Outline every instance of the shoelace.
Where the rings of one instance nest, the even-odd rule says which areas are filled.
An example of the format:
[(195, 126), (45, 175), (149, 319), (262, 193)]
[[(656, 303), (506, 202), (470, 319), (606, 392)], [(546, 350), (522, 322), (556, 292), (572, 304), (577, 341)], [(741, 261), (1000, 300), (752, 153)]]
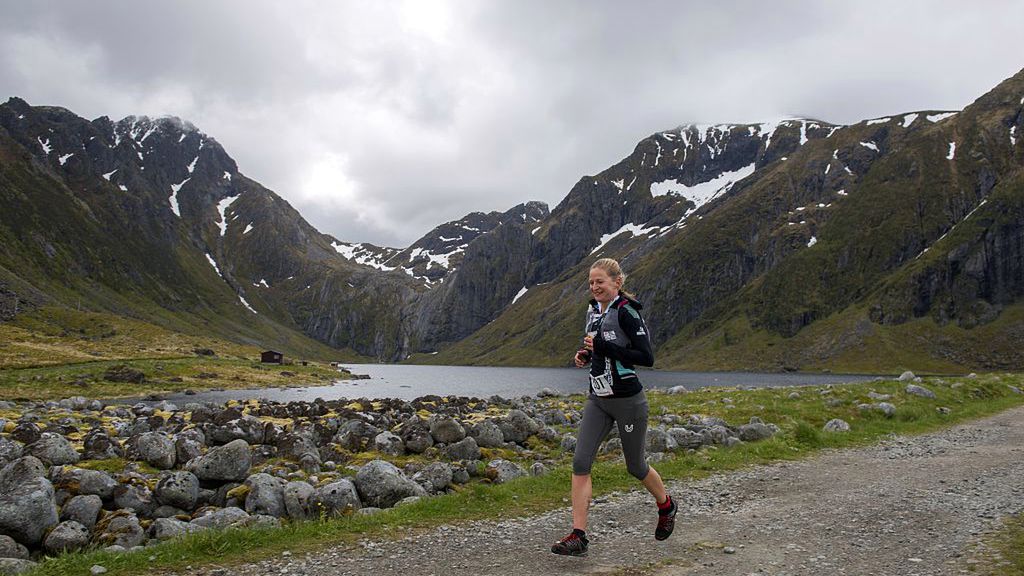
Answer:
[(578, 535), (574, 533), (570, 533), (565, 537), (557, 543), (571, 549), (572, 548), (579, 545), (575, 542), (582, 542)]

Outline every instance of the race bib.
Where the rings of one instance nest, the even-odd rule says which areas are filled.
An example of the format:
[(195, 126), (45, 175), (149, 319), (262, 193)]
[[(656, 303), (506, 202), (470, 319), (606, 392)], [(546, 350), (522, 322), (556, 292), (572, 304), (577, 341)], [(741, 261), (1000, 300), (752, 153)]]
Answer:
[(610, 374), (605, 373), (600, 376), (590, 376), (590, 383), (595, 395), (600, 396), (609, 396), (613, 395), (612, 385)]

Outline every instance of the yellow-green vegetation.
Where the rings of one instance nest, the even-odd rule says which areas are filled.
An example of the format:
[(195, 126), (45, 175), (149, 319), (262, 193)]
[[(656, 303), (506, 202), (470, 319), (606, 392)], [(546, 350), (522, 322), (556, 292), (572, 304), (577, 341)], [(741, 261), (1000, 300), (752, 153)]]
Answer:
[[(927, 432), (1024, 404), (1024, 395), (1013, 392), (1009, 386), (1024, 386), (1023, 375), (986, 375), (976, 378), (925, 379), (924, 385), (936, 392), (937, 398), (929, 399), (907, 394), (904, 382), (880, 381), (830, 387), (770, 388), (753, 390), (709, 389), (679, 396), (650, 392), (651, 416), (701, 414), (723, 418), (731, 424), (743, 424), (753, 415), (780, 426), (781, 432), (771, 439), (737, 445), (731, 448), (706, 448), (693, 452), (675, 454), (658, 463), (658, 471), (669, 480), (700, 478), (709, 474), (775, 461), (806, 457), (821, 448), (844, 448), (872, 443), (892, 433), (911, 434)], [(450, 523), (531, 515), (566, 505), (569, 489), (569, 455), (562, 454), (563, 461), (546, 475), (523, 478), (504, 484), (473, 483), (456, 488), (455, 492), (368, 516), (357, 515), (289, 524), (280, 529), (248, 529), (194, 534), (137, 553), (115, 554), (101, 551), (73, 554), (45, 560), (33, 573), (40, 575), (85, 575), (93, 564), (103, 564), (113, 575), (184, 569), (185, 565), (228, 564), (254, 561), (289, 551), (299, 553), (337, 544), (353, 543), (362, 538), (389, 538)], [(593, 471), (594, 495), (639, 488), (637, 483), (612, 455), (597, 461)], [(856, 404), (872, 402), (867, 393), (892, 394), (891, 401), (898, 409), (892, 418), (874, 410), (860, 411)], [(850, 422), (850, 433), (823, 433), (821, 425), (835, 417)], [(578, 404), (580, 396), (569, 400)]]
[[(0, 323), (0, 399), (53, 399), (79, 395), (94, 398), (131, 397), (157, 392), (163, 393), (216, 388), (230, 389), (264, 387), (322, 385), (347, 376), (329, 365), (332, 358), (325, 355), (307, 360), (307, 365), (286, 353), (286, 365), (259, 363), (261, 348), (214, 338), (173, 332), (154, 325), (113, 315), (77, 311), (64, 308), (47, 308), (18, 316), (14, 322)], [(145, 378), (141, 383), (108, 381), (104, 376), (109, 369), (122, 366), (143, 372)]]
[(1007, 519), (1001, 530), (985, 538), (985, 546), (986, 552), (984, 556), (972, 558), (968, 568), (974, 573), (990, 576), (1024, 576), (1024, 514)]

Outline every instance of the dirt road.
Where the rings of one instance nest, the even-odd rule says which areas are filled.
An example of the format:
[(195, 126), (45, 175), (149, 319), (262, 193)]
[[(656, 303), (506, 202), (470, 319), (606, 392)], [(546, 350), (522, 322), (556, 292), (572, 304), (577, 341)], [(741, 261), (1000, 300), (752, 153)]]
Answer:
[(569, 507), (539, 516), (506, 521), (442, 527), (432, 532), (396, 541), (364, 542), (358, 547), (331, 549), (309, 555), (283, 557), (217, 572), (237, 575), (278, 574), (402, 576), (477, 574), (502, 576), (578, 574), (723, 575), (929, 575), (966, 573), (972, 560), (968, 554), (977, 535), (998, 526), (998, 517), (1024, 511), (1024, 408), (921, 437), (895, 437), (873, 447), (824, 453), (806, 461), (765, 466), (688, 483), (669, 483), (681, 508), (675, 535), (665, 543), (653, 540), (655, 516), (652, 499), (642, 490), (600, 498), (591, 512), (591, 548), (586, 558), (558, 557), (548, 551), (550, 544), (569, 530)]

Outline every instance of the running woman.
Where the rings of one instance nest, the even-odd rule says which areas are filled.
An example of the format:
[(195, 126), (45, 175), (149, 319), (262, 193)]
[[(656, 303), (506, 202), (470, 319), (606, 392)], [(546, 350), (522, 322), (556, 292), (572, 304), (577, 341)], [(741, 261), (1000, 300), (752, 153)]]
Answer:
[(645, 323), (639, 313), (642, 306), (632, 295), (622, 289), (626, 277), (616, 260), (605, 258), (597, 261), (590, 267), (589, 284), (593, 298), (588, 309), (584, 348), (577, 352), (573, 362), (581, 369), (590, 363), (590, 383), (574, 455), (571, 495), (572, 503), (573, 531), (550, 547), (554, 554), (581, 556), (587, 553), (589, 542), (586, 535), (589, 504), (592, 496), (591, 467), (600, 444), (611, 430), (613, 424), (617, 425), (628, 472), (642, 482), (654, 497), (658, 508), (658, 519), (655, 535), (656, 540), (666, 540), (672, 534), (677, 509), (656, 470), (647, 464), (645, 456), (648, 404), (634, 366), (653, 366), (654, 359)]

